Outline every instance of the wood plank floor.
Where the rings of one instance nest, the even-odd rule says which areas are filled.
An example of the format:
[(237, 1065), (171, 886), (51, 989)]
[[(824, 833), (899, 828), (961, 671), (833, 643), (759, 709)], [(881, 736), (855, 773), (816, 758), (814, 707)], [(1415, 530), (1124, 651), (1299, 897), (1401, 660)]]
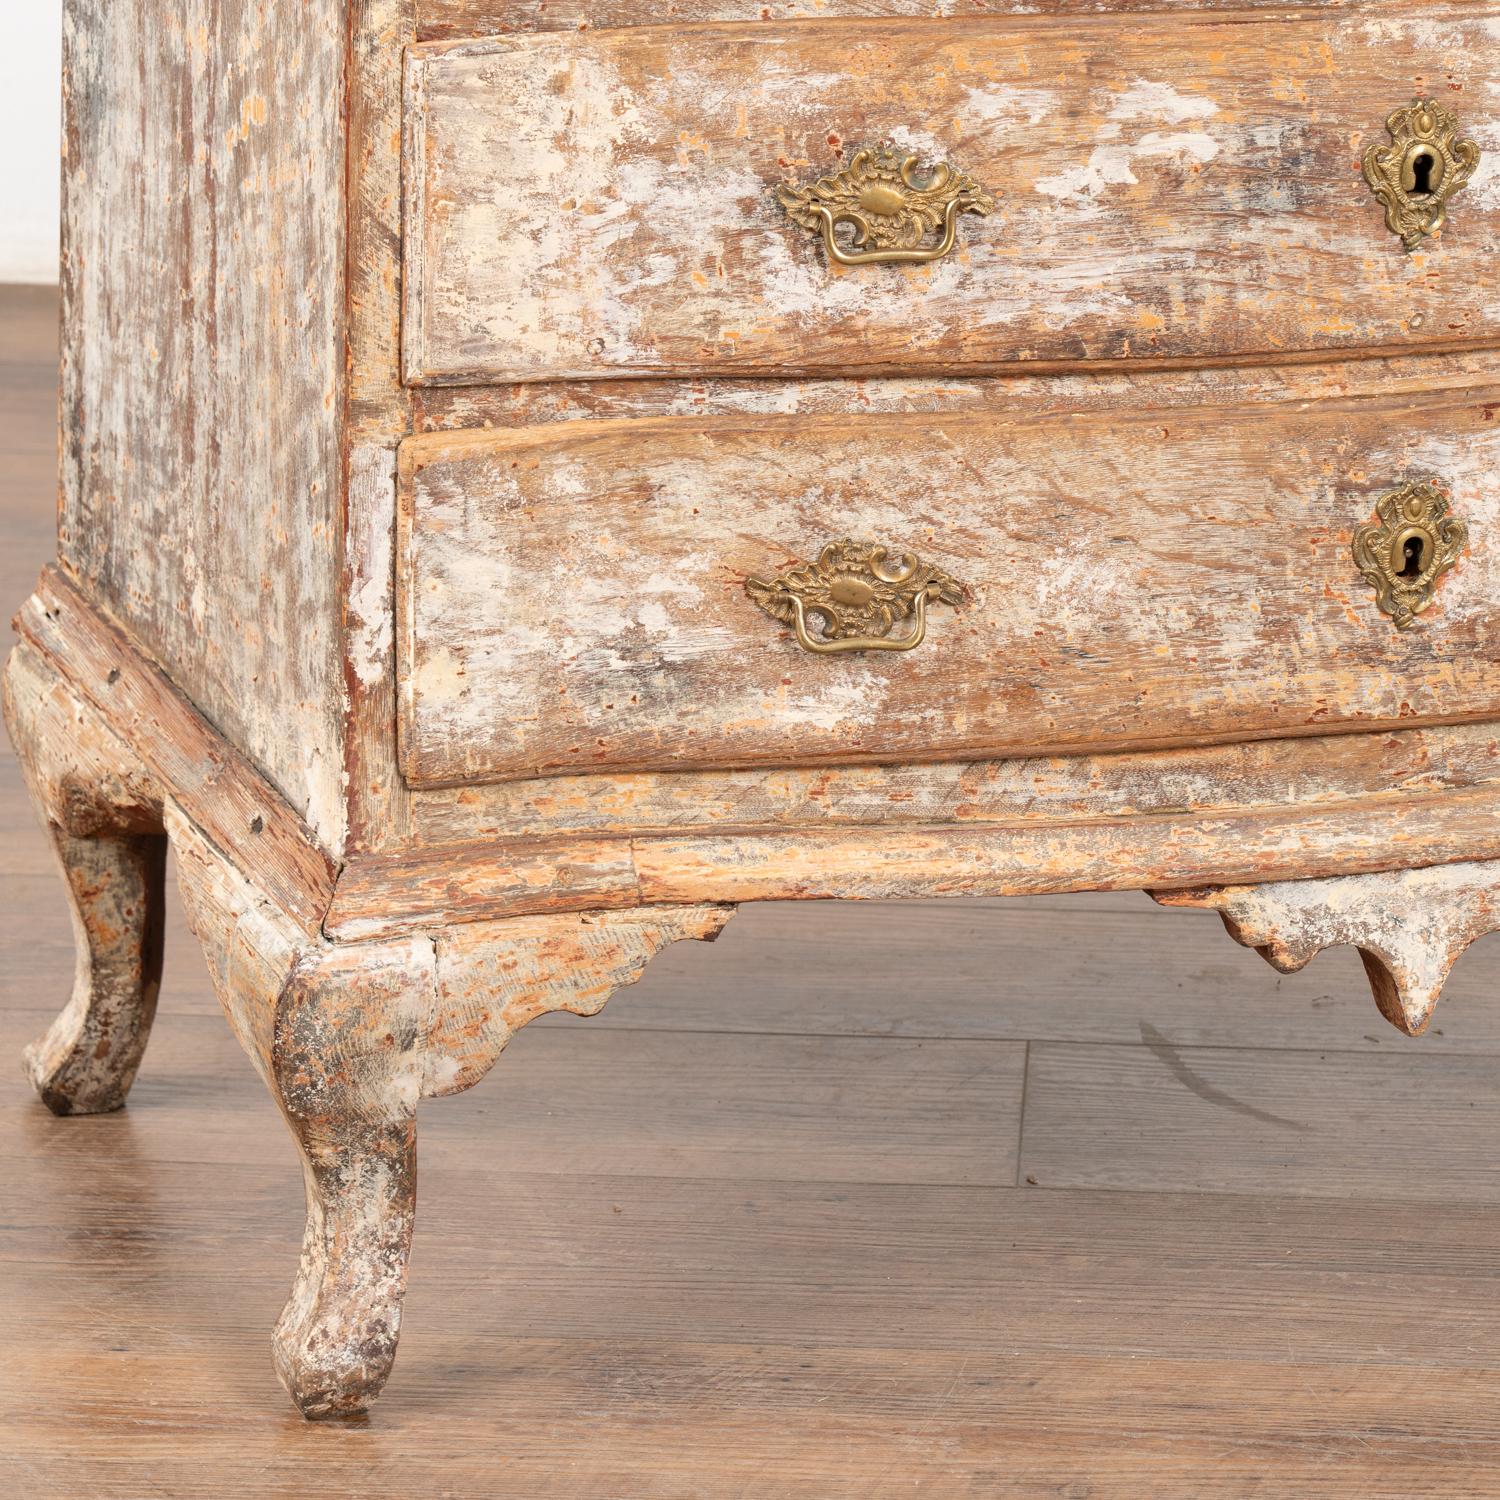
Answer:
[[(56, 1121), (33, 1099), (12, 1060), (67, 996), (73, 953), (62, 898), (7, 747), (0, 764), (0, 1146), (0, 1495), (35, 1500), (543, 1500), (842, 1500), (846, 1497), (1050, 1497), (1054, 1500), (1500, 1496), (1500, 942), (1485, 940), (1460, 965), (1430, 1037), (1407, 1043), (1379, 1019), (1348, 950), (1284, 979), (1229, 942), (1212, 916), (1155, 909), (1144, 897), (749, 908), (714, 946), (675, 947), (596, 1021), (552, 1017), (523, 1033), (483, 1086), (424, 1107), (420, 1214), (402, 1350), (388, 1391), (367, 1421), (309, 1427), (293, 1414), (270, 1369), (267, 1340), (297, 1260), (301, 1182), (278, 1116), (216, 1011), (202, 963), (174, 907), (161, 1019), (128, 1110), (105, 1118)], [(51, 293), (0, 289), (0, 592), (17, 605), (52, 544), (54, 305)]]

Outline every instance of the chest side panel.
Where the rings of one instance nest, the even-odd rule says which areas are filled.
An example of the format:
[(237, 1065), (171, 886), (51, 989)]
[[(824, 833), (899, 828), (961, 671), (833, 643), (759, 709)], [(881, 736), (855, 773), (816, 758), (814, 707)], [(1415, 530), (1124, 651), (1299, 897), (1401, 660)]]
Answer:
[(227, 737), (254, 759), (332, 848), (341, 838), (338, 600), (343, 287), (343, 6), (329, 3), (295, 6), (199, 0), (165, 8), (142, 0), (70, 0), (65, 19), (64, 321), (61, 557), (86, 590), (116, 616)]

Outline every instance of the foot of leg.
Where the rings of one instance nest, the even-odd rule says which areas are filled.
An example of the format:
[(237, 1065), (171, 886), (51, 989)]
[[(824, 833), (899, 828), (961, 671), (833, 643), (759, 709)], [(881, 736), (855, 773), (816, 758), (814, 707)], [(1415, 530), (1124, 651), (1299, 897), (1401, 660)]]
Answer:
[(308, 1213), (300, 1271), (273, 1337), (277, 1373), (302, 1412), (311, 1418), (361, 1412), (383, 1387), (395, 1359), (415, 1208), (415, 1118), (407, 1114), (384, 1123), (348, 1119), (293, 1127), (304, 1155)]

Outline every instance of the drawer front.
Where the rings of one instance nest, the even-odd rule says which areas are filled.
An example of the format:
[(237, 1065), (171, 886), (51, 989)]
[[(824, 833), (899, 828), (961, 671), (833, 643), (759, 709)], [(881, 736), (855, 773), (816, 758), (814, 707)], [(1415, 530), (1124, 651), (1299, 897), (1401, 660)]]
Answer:
[[(409, 55), (404, 360), (410, 382), (456, 383), (657, 374), (869, 373), (1131, 360), (1239, 359), (1320, 351), (1451, 345), (1500, 335), (1492, 265), (1500, 243), (1500, 5), (1425, 3), (1292, 13), (1211, 12), (1042, 20), (872, 19), (624, 28), (419, 46)], [(778, 189), (853, 167), (857, 147), (877, 143), (966, 173), (994, 202), (987, 213), (959, 212), (953, 251), (924, 263), (841, 265), (778, 201)], [(1364, 151), (1392, 144), (1386, 122), (1420, 87), (1450, 107), (1482, 158), (1440, 233), (1407, 254), (1362, 173)]]
[[(414, 437), (402, 449), (399, 613), (403, 769), (414, 783), (453, 783), (575, 771), (959, 759), (1087, 749), (1141, 748), (1495, 716), (1500, 706), (1500, 393), (1015, 419), (992, 413), (576, 421), (522, 430)], [(746, 589), (845, 537), (919, 555), (963, 590), (926, 608), (926, 638), (913, 650), (810, 651)], [(1353, 539), (1383, 496), (1407, 482), (1434, 480), (1445, 488), (1469, 538), (1414, 627), (1399, 631), (1354, 562)]]

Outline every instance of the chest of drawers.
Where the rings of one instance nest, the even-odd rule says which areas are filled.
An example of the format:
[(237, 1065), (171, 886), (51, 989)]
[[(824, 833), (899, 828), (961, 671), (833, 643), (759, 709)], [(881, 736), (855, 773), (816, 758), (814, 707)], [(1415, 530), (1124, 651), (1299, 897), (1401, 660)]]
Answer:
[(1456, 956), (1500, 921), (1500, 363), (1500, 3), (1049, 0), (1036, 6), (837, 0), (815, 6), (503, 0), (189, 0), (166, 17), (146, 0), (69, 0), (66, 62), (65, 317), (59, 558), (23, 609), (6, 679), (6, 717), (68, 882), (81, 948), (76, 992), (27, 1065), (58, 1114), (117, 1108), (141, 1058), (156, 1001), (167, 841), (229, 1021), (280, 1104), (308, 1169), (308, 1238), (275, 1346), (280, 1375), (309, 1416), (359, 1411), (390, 1373), (412, 1228), (417, 1102), (476, 1083), (520, 1026), (549, 1009), (593, 1013), (669, 942), (714, 936), (741, 901), (1133, 889), (1222, 912), (1232, 935), (1288, 970), (1335, 943), (1358, 946), (1385, 1016), (1420, 1033)]

